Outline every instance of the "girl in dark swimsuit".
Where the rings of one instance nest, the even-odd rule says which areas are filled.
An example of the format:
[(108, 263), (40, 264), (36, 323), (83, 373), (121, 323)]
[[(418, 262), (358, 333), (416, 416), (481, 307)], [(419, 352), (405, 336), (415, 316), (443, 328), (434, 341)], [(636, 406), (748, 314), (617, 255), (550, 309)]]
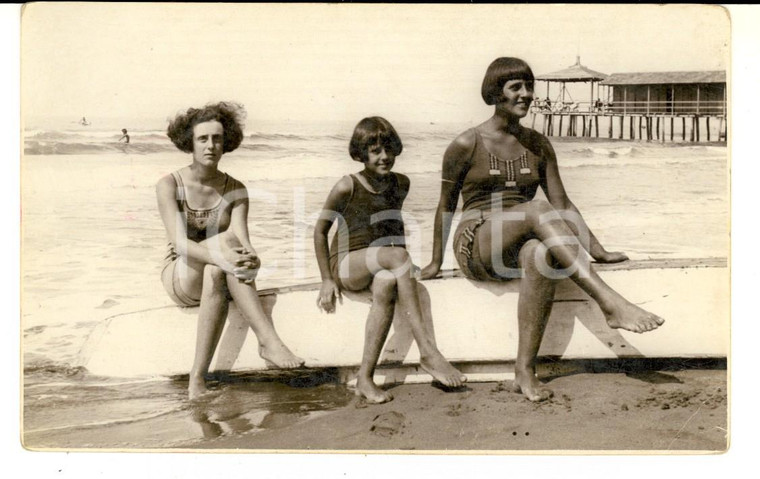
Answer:
[(261, 305), (254, 281), (261, 263), (250, 241), (247, 228), (248, 200), (247, 190), (242, 183), (217, 169), (222, 154), (237, 149), (243, 138), (243, 108), (226, 102), (199, 109), (192, 108), (176, 117), (169, 125), (168, 136), (180, 150), (192, 154), (192, 163), (161, 179), (157, 186), (158, 206), (167, 234), (169, 244), (162, 280), (169, 296), (180, 306), (199, 306), (195, 359), (189, 377), (189, 395), (192, 400), (206, 392), (205, 379), (225, 321), (231, 298), (251, 326), (259, 342), (259, 354), (270, 365), (281, 368), (295, 368), (305, 362), (293, 354), (281, 340)]
[[(413, 265), (405, 247), (404, 226), (401, 216), (401, 209), (411, 183), (406, 176), (391, 172), (396, 156), (402, 152), (402, 144), (395, 130), (387, 120), (379, 117), (364, 118), (356, 127), (348, 149), (353, 160), (364, 163), (364, 169), (358, 173), (344, 177), (334, 186), (325, 203), (314, 233), (315, 248), (322, 279), (322, 285), (317, 301), (318, 307), (329, 313), (334, 312), (341, 290), (360, 291), (369, 288), (372, 294), (372, 304), (367, 320), (363, 355), (357, 380), (356, 393), (371, 403), (382, 403), (392, 399), (392, 395), (374, 385), (373, 374), (397, 307), (406, 313), (414, 337), (419, 349), (421, 367), (444, 385), (451, 387), (460, 387), (467, 378), (447, 362), (437, 348), (432, 334), (423, 323), (416, 281), (412, 274)], [(339, 230), (328, 248), (328, 232), (337, 220)]]
[[(585, 251), (597, 262), (608, 263), (628, 260), (624, 254), (605, 250), (590, 230), (564, 190), (553, 148), (544, 136), (519, 124), (528, 112), (533, 98), (534, 77), (528, 65), (517, 58), (499, 58), (490, 65), (483, 80), (482, 95), (486, 104), (495, 106), (495, 112), (489, 120), (461, 134), (447, 149), (443, 159), (441, 193), (435, 217), (433, 255), (432, 262), (422, 270), (422, 279), (436, 277), (441, 267), (452, 218), (461, 192), (464, 203), (462, 220), (454, 236), (455, 255), (462, 271), (468, 278), (485, 281), (522, 277), (518, 307), (519, 338), (515, 372), (515, 388), (532, 401), (546, 400), (553, 393), (542, 386), (535, 375), (535, 361), (552, 304), (556, 279), (568, 276), (597, 302), (605, 315), (609, 326), (640, 333), (652, 330), (664, 323), (662, 319), (632, 304), (605, 284), (590, 265)], [(539, 186), (543, 190), (548, 201), (534, 198)]]

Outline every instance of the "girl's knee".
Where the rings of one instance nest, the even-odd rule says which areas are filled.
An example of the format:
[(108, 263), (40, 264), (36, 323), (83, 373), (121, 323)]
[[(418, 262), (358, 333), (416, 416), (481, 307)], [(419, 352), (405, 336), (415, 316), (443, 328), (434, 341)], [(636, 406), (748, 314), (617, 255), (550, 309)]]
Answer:
[(371, 288), (373, 300), (379, 303), (390, 303), (394, 302), (397, 296), (397, 282), (393, 279), (388, 279), (374, 278)]
[(394, 268), (398, 268), (406, 265), (412, 262), (409, 253), (405, 248), (397, 247), (387, 248), (387, 258), (389, 262), (389, 267)]
[(374, 278), (388, 280), (395, 279), (397, 280), (411, 277), (411, 271), (412, 263), (411, 258), (406, 249), (398, 247), (383, 247), (375, 250), (371, 253), (373, 256), (367, 257), (367, 265), (370, 271), (372, 271)]

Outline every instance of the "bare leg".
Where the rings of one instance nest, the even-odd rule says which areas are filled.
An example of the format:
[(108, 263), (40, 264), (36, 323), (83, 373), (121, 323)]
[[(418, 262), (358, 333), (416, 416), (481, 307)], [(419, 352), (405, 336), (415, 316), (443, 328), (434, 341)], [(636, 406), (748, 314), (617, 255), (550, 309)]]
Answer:
[(422, 313), (422, 324), (425, 334), (436, 348), (437, 348), (434, 325), (432, 320), (431, 303), (430, 295), (425, 285), (417, 281), (416, 286), (417, 295)]
[(420, 366), (436, 380), (449, 387), (459, 387), (468, 379), (447, 361), (439, 351), (429, 329), (425, 326), (417, 290), (417, 282), (410, 274), (412, 263), (407, 251), (402, 248), (384, 247), (382, 248), (368, 248), (369, 266), (373, 268), (375, 262), (383, 270), (376, 272), (375, 281), (381, 277), (393, 277), (396, 281), (398, 299), (397, 306), (402, 314), (409, 322), (420, 352)]
[(605, 283), (591, 266), (577, 261), (582, 246), (576, 234), (564, 220), (558, 218), (553, 219), (546, 214), (557, 213), (548, 202), (535, 200), (509, 208), (508, 213), (525, 213), (524, 220), (506, 220), (496, 227), (496, 231), (502, 238), (494, 238), (493, 222), (500, 220), (493, 218), (478, 230), (481, 259), (497, 271), (505, 266), (494, 262), (494, 258), (501, 258), (503, 251), (532, 234), (538, 237), (548, 248), (552, 256), (561, 267), (573, 271), (570, 278), (595, 300), (605, 315), (608, 325), (613, 328), (620, 328), (639, 333), (655, 329), (664, 323), (663, 319), (629, 302)]
[[(367, 384), (367, 390), (387, 394), (372, 383), (372, 375), (393, 319), (394, 309), (399, 307), (403, 317), (407, 318), (420, 351), (421, 365), (433, 378), (450, 387), (457, 387), (466, 381), (466, 377), (447, 362), (435, 345), (431, 327), (425, 325), (421, 314), (416, 282), (410, 275), (411, 261), (406, 250), (402, 248), (386, 247), (371, 247), (349, 253), (340, 266), (341, 281), (346, 289), (356, 291), (370, 286), (373, 294), (373, 302), (368, 319), (365, 337), (364, 357), (362, 361), (361, 381), (357, 380), (357, 384)], [(373, 392), (360, 394), (368, 398)]]
[[(226, 273), (226, 286), (241, 313), (246, 319), (257, 337), (259, 345), (259, 354), (265, 361), (270, 366), (282, 369), (301, 367), (305, 361), (291, 352), (279, 337), (271, 320), (264, 311), (254, 282), (247, 284), (239, 280), (232, 273)], [(214, 241), (208, 245), (212, 247), (232, 248), (241, 246), (239, 240), (229, 231), (205, 241)]]
[(365, 338), (362, 359), (357, 379), (356, 395), (366, 398), (367, 402), (375, 404), (387, 402), (393, 399), (392, 394), (377, 387), (373, 379), (375, 369), (383, 346), (387, 337), (393, 319), (396, 294), (396, 280), (375, 278), (372, 282), (371, 288), (373, 300), (365, 327)]
[(249, 323), (257, 337), (259, 345), (259, 354), (267, 363), (281, 369), (301, 367), (305, 360), (294, 355), (283, 342), (278, 335), (271, 320), (264, 311), (254, 282), (246, 284), (238, 280), (234, 275), (227, 273), (227, 287), (238, 308)]
[(205, 384), (205, 377), (208, 372), (215, 351), (226, 319), (229, 304), (226, 297), (225, 274), (218, 266), (208, 265), (204, 268), (201, 298), (197, 325), (196, 346), (194, 361), (189, 377), (189, 399), (195, 399), (207, 392)]
[(515, 366), (515, 379), (514, 384), (516, 392), (521, 392), (531, 401), (541, 401), (550, 398), (553, 394), (551, 390), (542, 386), (535, 375), (535, 362), (548, 319), (550, 315), (555, 288), (555, 281), (541, 274), (536, 265), (536, 253), (539, 248), (539, 241), (534, 239), (528, 241), (521, 249), (519, 253), (519, 263), (524, 272), (524, 276), (521, 280), (518, 304), (518, 318), (519, 332), (517, 356)]

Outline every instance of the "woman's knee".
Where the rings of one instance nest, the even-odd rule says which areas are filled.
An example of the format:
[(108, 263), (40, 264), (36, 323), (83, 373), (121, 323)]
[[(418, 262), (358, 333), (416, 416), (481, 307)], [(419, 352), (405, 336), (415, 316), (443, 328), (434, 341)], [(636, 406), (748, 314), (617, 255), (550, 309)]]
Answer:
[(543, 278), (550, 280), (549, 275), (545, 274), (548, 271), (557, 267), (555, 260), (549, 252), (538, 239), (529, 239), (521, 248), (518, 255), (519, 266), (523, 269), (525, 277), (540, 279)]
[(204, 286), (208, 285), (208, 286), (216, 288), (226, 288), (226, 273), (218, 265), (209, 264), (204, 267)]
[(236, 235), (232, 231), (228, 230), (220, 234), (222, 242), (226, 247), (231, 248), (237, 248), (242, 247), (242, 244)]
[(548, 217), (557, 210), (547, 201), (542, 199), (534, 199), (527, 203), (528, 207), (526, 213), (527, 218), (535, 227), (553, 218)]

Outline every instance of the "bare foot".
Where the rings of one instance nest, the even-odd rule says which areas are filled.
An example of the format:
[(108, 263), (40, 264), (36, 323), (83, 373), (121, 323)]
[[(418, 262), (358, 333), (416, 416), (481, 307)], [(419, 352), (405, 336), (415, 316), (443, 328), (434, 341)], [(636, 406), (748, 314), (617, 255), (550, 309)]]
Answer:
[(453, 388), (457, 388), (462, 386), (467, 381), (467, 377), (454, 367), (439, 353), (436, 353), (420, 359), (420, 367), (429, 374), (436, 380), (448, 387)]
[(609, 327), (616, 329), (623, 329), (638, 333), (642, 333), (654, 330), (663, 324), (666, 321), (656, 315), (648, 312), (641, 308), (625, 300), (610, 313), (605, 313), (606, 319)]
[(378, 387), (369, 379), (357, 379), (355, 395), (361, 397), (365, 398), (366, 402), (370, 404), (379, 404), (391, 401), (393, 399), (393, 395), (389, 392), (383, 390)]
[(513, 392), (522, 392), (527, 399), (533, 402), (538, 402), (546, 400), (553, 396), (553, 392), (551, 389), (544, 387), (534, 374), (528, 373), (523, 374), (516, 372), (512, 388)]
[(304, 365), (305, 361), (301, 358), (294, 355), (282, 342), (276, 343), (274, 343), (269, 345), (259, 344), (259, 354), (261, 358), (263, 358), (269, 367), (281, 369), (288, 369), (297, 368)]
[(205, 381), (204, 377), (195, 377), (191, 375), (189, 379), (188, 390), (189, 396), (189, 400), (193, 401), (211, 392), (206, 388)]

